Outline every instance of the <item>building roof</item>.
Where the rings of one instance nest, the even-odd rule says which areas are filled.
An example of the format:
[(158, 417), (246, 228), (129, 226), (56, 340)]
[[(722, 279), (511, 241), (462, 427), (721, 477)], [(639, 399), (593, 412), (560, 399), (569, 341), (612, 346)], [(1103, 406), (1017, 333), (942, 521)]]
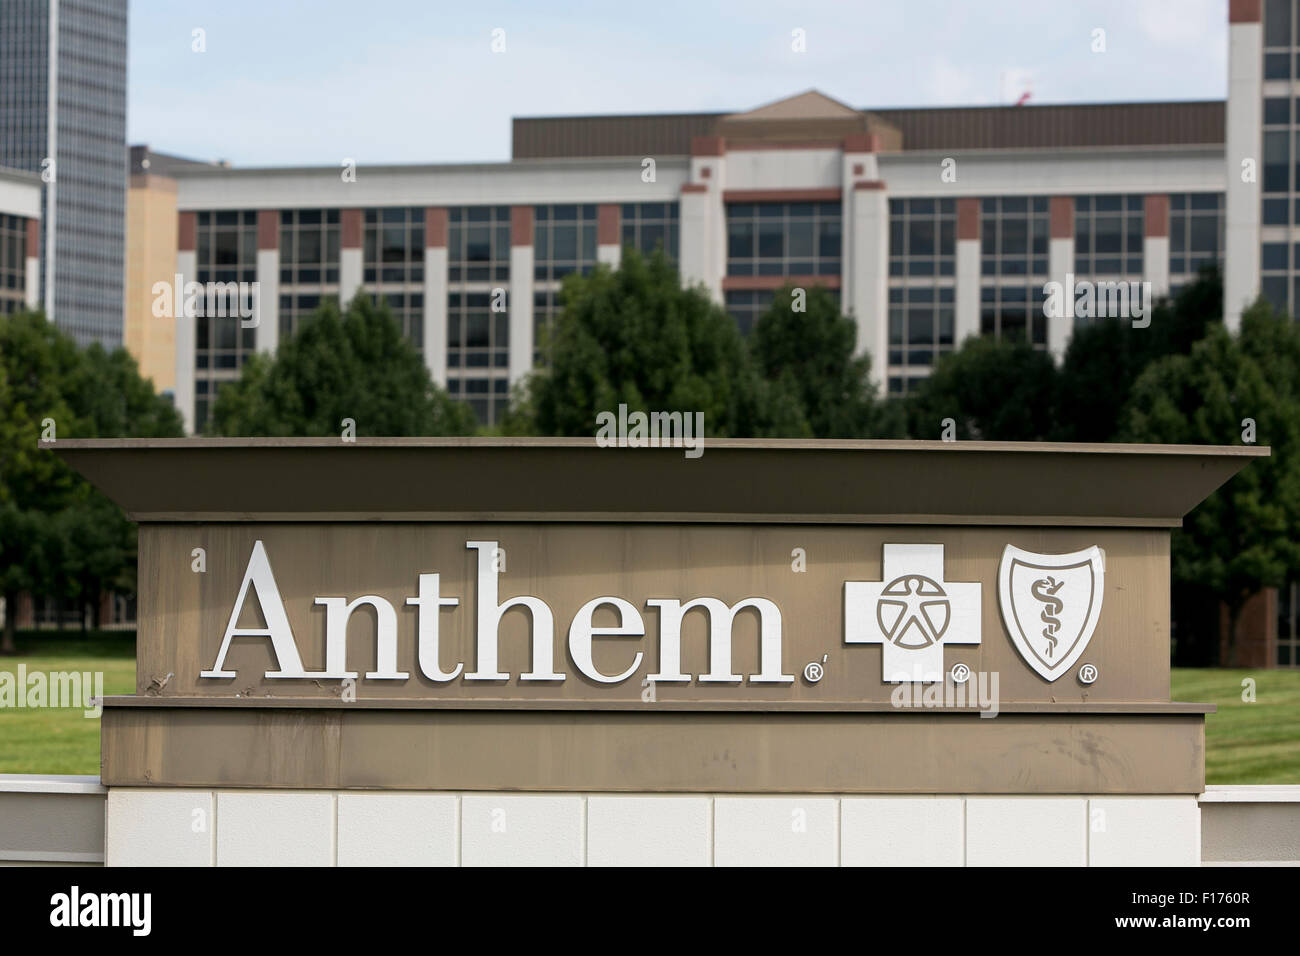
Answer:
[(39, 190), (43, 184), (39, 173), (4, 166), (0, 166), (0, 179), (23, 185), (33, 185)]
[(134, 145), (129, 148), (130, 175), (172, 176), (179, 171), (201, 169), (212, 169), (229, 168), (229, 163), (225, 161), (208, 162), (194, 160), (151, 150), (147, 145)]
[(883, 150), (1034, 149), (1147, 146), (1203, 146), (1224, 144), (1225, 101), (1203, 101), (1062, 105), (886, 109), (858, 110), (813, 90), (745, 112), (595, 116), (515, 117), (512, 130), (513, 159), (615, 156), (689, 155), (692, 137), (718, 135), (771, 140), (797, 138), (802, 127), (810, 140), (849, 128), (880, 135)]

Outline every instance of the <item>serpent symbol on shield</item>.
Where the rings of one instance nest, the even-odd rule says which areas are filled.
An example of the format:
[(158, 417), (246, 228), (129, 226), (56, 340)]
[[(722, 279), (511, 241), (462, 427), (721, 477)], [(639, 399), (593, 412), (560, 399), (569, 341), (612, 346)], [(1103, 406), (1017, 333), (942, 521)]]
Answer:
[(1068, 671), (1085, 651), (1097, 626), (1104, 596), (1105, 554), (1097, 547), (1064, 554), (1045, 554), (1032, 552), (1007, 545), (999, 569), (999, 594), (1002, 619), (1017, 650), (1029, 666), (1047, 681), (1054, 681)]
[(1040, 615), (1042, 622), (1046, 625), (1042, 631), (1042, 636), (1048, 645), (1047, 656), (1052, 657), (1058, 643), (1057, 633), (1061, 626), (1061, 620), (1056, 616), (1064, 607), (1064, 602), (1055, 595), (1064, 585), (1065, 581), (1057, 581), (1050, 576), (1035, 581), (1031, 587), (1031, 595), (1046, 604)]

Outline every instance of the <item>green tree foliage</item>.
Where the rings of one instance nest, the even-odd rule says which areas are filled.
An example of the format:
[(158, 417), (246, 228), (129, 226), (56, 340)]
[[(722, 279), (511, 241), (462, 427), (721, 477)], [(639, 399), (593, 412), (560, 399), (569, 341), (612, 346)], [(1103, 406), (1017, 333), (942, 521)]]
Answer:
[(343, 418), (355, 421), (357, 434), (373, 436), (469, 435), (475, 431), (475, 419), (467, 405), (455, 401), (433, 383), (419, 351), (405, 337), (386, 305), (375, 305), (365, 292), (358, 294), (342, 314), (336, 304), (328, 301), (290, 338), (282, 342), (274, 358), (259, 354), (245, 362), (239, 380), (220, 389), (207, 429), (213, 434), (232, 436), (324, 436), (341, 434)]
[(890, 417), (876, 398), (870, 380), (870, 358), (856, 355), (857, 323), (841, 314), (837, 300), (822, 287), (808, 288), (802, 311), (795, 311), (795, 287), (787, 286), (776, 293), (772, 306), (759, 318), (749, 342), (760, 376), (798, 403), (814, 437), (823, 438), (901, 437), (903, 422), (899, 416)]
[(1022, 342), (1014, 343), (972, 336), (959, 349), (940, 358), (933, 371), (907, 403), (910, 437), (933, 440), (944, 438), (944, 419), (953, 419), (953, 437), (959, 440), (1039, 441), (1052, 433), (1056, 408), (1057, 371), (1049, 355)]
[(508, 433), (579, 436), (594, 435), (597, 414), (626, 404), (630, 411), (704, 412), (706, 435), (717, 437), (808, 436), (812, 432), (793, 387), (762, 379), (732, 318), (700, 288), (682, 288), (677, 271), (660, 252), (647, 259), (629, 247), (617, 271), (599, 267), (587, 277), (567, 277), (562, 293), (563, 309), (545, 346), (550, 366), (532, 374), (503, 429)]
[(1059, 373), (1057, 424), (1053, 438), (1065, 441), (1100, 442), (1113, 440), (1121, 426), (1121, 417), (1134, 382), (1150, 363), (1168, 355), (1187, 355), (1194, 344), (1204, 337), (1210, 325), (1218, 322), (1222, 313), (1222, 284), (1218, 271), (1208, 267), (1196, 282), (1189, 284), (1174, 301), (1164, 300), (1153, 310), (1148, 328), (1134, 328), (1131, 319), (1107, 318), (1074, 330)]
[(1173, 578), (1209, 591), (1225, 603), (1229, 616), (1229, 665), (1235, 665), (1240, 612), (1247, 598), (1261, 587), (1277, 587), (1300, 575), (1300, 377), (1300, 330), (1294, 322), (1260, 302), (1243, 313), (1241, 333), (1235, 337), (1218, 324), (1185, 355), (1168, 356), (1155, 362), (1136, 380), (1120, 439), (1156, 443), (1241, 444), (1248, 419), (1254, 423), (1256, 442), (1272, 447), (1272, 457), (1254, 461), (1190, 514), (1173, 541)]
[(55, 440), (82, 437), (161, 437), (182, 435), (181, 418), (167, 400), (155, 394), (150, 383), (140, 377), (135, 361), (122, 349), (108, 352), (96, 345), (82, 350), (38, 313), (23, 312), (0, 318), (0, 588), (6, 599), (6, 623), (0, 650), (11, 652), (18, 593), (26, 591), (38, 597), (57, 597), (97, 609), (100, 592), (107, 588), (131, 587), (135, 572), (135, 531), (120, 510), (63, 464), (41, 440), (52, 432)]

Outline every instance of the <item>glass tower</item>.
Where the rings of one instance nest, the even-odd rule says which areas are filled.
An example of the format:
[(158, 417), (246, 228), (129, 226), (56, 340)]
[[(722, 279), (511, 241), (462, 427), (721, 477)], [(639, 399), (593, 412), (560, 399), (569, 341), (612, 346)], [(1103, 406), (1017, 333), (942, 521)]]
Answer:
[(123, 309), (125, 203), (127, 183), (126, 100), (127, 0), (3, 0), (0, 4), (0, 165), (40, 173), (45, 180), (40, 248), (43, 307), (56, 325), (84, 344), (95, 340), (110, 348), (123, 344)]

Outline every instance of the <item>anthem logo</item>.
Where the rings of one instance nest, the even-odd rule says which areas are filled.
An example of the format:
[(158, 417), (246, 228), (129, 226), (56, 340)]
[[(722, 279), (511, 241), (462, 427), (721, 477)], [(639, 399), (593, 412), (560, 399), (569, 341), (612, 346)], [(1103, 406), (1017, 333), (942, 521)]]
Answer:
[(1063, 554), (1039, 554), (1006, 545), (999, 570), (999, 594), (1002, 618), (1016, 648), (1027, 663), (1045, 680), (1052, 682), (1068, 671), (1084, 652), (1095, 630), (1102, 606), (1104, 577), (1104, 553), (1096, 546), (1080, 551)]
[(881, 582), (845, 582), (845, 644), (876, 643), (882, 646), (882, 680), (890, 683), (943, 681), (945, 672), (943, 649), (947, 644), (980, 644), (981, 584), (945, 581), (943, 545), (887, 544), (883, 545), (883, 566)]

